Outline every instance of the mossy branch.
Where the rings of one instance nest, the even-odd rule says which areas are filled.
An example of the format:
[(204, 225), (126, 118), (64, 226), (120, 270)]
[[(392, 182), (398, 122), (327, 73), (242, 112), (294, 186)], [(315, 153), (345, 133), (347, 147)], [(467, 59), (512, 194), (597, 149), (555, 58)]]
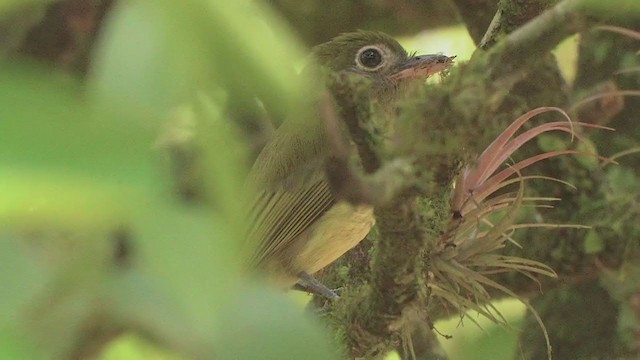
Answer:
[[(352, 356), (371, 356), (388, 350), (399, 338), (397, 330), (401, 328), (405, 311), (418, 305), (424, 310), (428, 305), (428, 290), (424, 285), (425, 274), (429, 267), (428, 255), (436, 239), (432, 236), (442, 230), (443, 220), (451, 216), (448, 201), (449, 186), (454, 174), (452, 161), (466, 157), (459, 147), (446, 144), (467, 144), (467, 153), (479, 153), (482, 139), (476, 139), (477, 143), (468, 141), (471, 133), (481, 129), (491, 130), (487, 125), (503, 102), (509, 90), (531, 70), (543, 56), (569, 35), (587, 28), (593, 22), (584, 6), (586, 0), (565, 0), (507, 36), (501, 38), (488, 50), (478, 51), (467, 65), (455, 71), (439, 86), (425, 90), (400, 109), (400, 116), (422, 120), (421, 124), (411, 124), (397, 130), (404, 143), (393, 147), (393, 155), (414, 154), (418, 159), (416, 172), (421, 175), (422, 187), (402, 192), (390, 203), (376, 208), (378, 235), (371, 257), (370, 283), (352, 291), (354, 296), (345, 296), (344, 303), (336, 305), (335, 314), (342, 327)], [(418, 205), (423, 197), (432, 201), (426, 207)], [(425, 222), (424, 213), (430, 213), (436, 220)], [(350, 314), (339, 321), (340, 314)], [(388, 158), (388, 152), (380, 158)], [(425, 142), (430, 146), (421, 146)]]

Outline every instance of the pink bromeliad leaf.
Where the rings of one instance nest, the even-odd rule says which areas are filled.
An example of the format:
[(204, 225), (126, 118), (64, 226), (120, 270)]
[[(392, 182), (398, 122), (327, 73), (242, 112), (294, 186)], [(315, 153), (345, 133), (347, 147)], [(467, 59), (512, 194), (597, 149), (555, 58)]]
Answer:
[[(565, 132), (571, 134), (571, 138), (582, 140), (581, 136), (575, 132), (574, 126), (612, 130), (611, 128), (598, 125), (579, 122), (572, 122), (568, 114), (562, 109), (555, 107), (542, 107), (530, 111), (518, 118), (501, 133), (482, 153), (474, 165), (464, 168), (457, 180), (452, 201), (452, 208), (463, 216), (466, 205), (470, 204), (470, 199), (477, 204), (501, 187), (501, 183), (525, 168), (537, 162), (554, 157), (567, 154), (581, 154), (581, 152), (573, 150), (561, 150), (542, 153), (519, 162), (497, 173), (498, 168), (522, 146), (543, 133), (555, 131)], [(567, 122), (550, 122), (532, 128), (517, 136), (516, 132), (530, 120), (536, 116), (547, 112), (557, 112), (564, 116)], [(595, 154), (586, 154), (593, 156), (599, 157)]]

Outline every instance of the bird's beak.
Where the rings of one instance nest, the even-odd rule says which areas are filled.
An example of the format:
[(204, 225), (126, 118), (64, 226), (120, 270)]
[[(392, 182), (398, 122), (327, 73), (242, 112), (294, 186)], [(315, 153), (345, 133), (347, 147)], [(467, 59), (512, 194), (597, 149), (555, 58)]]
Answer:
[(427, 55), (421, 55), (415, 56), (410, 59), (396, 72), (390, 77), (396, 80), (410, 78), (426, 78), (432, 75), (447, 69), (452, 65), (456, 56), (449, 56), (438, 54), (431, 54)]

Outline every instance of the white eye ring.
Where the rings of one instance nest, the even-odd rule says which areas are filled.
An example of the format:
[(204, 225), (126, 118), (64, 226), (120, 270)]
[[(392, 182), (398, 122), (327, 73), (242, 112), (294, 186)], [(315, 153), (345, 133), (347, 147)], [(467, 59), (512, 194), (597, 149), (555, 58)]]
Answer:
[(377, 46), (368, 45), (360, 49), (357, 53), (355, 57), (355, 62), (358, 67), (363, 70), (369, 72), (373, 72), (378, 70), (385, 66), (386, 62), (386, 53), (381, 47)]

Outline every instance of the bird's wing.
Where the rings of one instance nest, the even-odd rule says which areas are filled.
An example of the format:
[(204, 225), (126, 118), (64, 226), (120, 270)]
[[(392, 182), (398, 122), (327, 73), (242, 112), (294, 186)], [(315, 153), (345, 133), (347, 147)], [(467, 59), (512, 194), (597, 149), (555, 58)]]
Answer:
[(335, 201), (324, 174), (324, 158), (326, 154), (326, 141), (323, 129), (316, 124), (298, 125), (289, 125), (285, 123), (276, 132), (272, 141), (264, 148), (251, 171), (249, 178), (258, 190), (258, 196), (251, 209), (249, 216), (250, 226), (248, 238), (254, 248), (251, 262), (255, 267), (273, 258), (293, 243), (295, 239), (329, 209)]

